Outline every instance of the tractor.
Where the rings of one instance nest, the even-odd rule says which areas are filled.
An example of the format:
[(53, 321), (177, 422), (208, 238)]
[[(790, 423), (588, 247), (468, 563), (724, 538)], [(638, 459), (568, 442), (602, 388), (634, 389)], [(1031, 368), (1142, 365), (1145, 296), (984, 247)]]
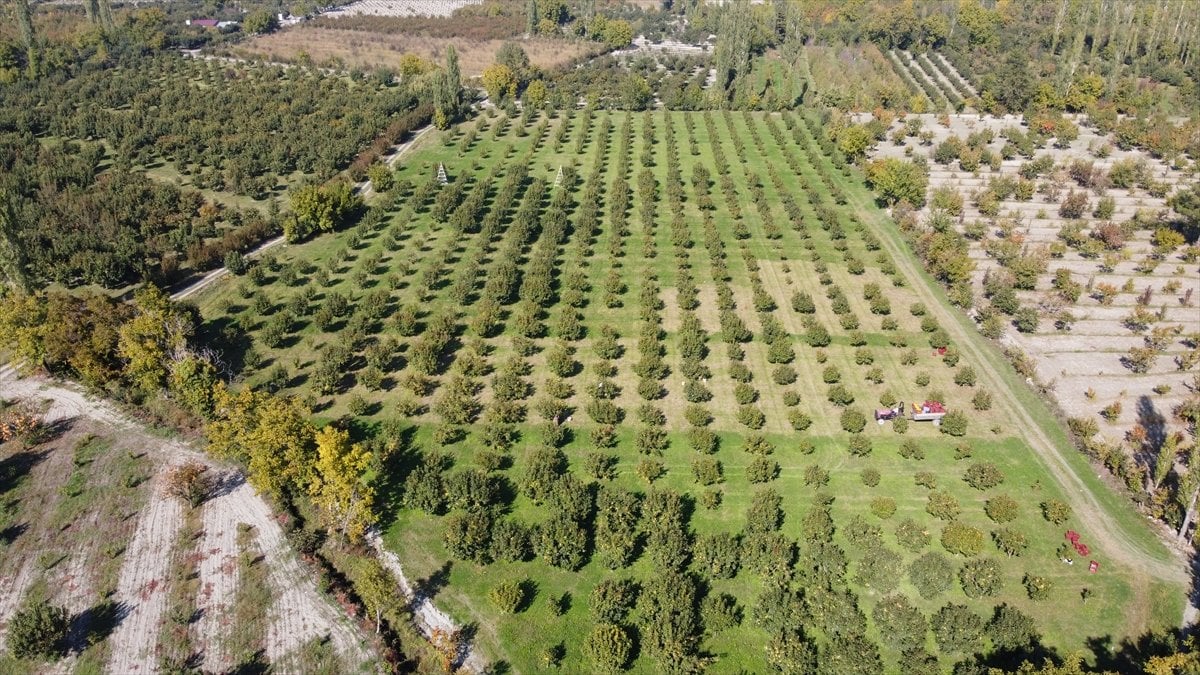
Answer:
[(904, 402), (900, 402), (896, 407), (890, 408), (875, 409), (874, 417), (878, 424), (882, 425), (887, 421), (893, 420), (898, 417), (903, 417), (905, 406)]

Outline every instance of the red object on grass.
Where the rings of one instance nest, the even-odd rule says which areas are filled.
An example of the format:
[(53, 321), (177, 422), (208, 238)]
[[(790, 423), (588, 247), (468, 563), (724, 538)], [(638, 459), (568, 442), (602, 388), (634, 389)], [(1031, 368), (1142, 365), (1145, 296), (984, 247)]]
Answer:
[(1089, 568), (1089, 572), (1093, 573), (1097, 572), (1099, 567), (1099, 563), (1094, 560), (1090, 562)]
[(1090, 554), (1090, 550), (1088, 546), (1082, 543), (1076, 543), (1074, 546), (1075, 550), (1082, 556), (1087, 556)]
[(1079, 542), (1080, 536), (1078, 533), (1072, 530), (1068, 530), (1065, 535), (1066, 539), (1070, 541), (1072, 544), (1076, 544)]

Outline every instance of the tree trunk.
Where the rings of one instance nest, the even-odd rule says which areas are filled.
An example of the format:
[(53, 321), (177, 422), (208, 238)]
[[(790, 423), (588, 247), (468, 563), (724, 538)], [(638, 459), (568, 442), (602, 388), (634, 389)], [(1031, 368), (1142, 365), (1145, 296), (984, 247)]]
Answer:
[(378, 607), (375, 612), (376, 626), (376, 635), (379, 635), (381, 632), (381, 620), (382, 610)]
[(1185, 536), (1191, 523), (1195, 516), (1197, 497), (1200, 496), (1200, 488), (1195, 488), (1192, 493), (1186, 513), (1182, 524), (1177, 535), (1177, 539), (1182, 540)]
[(1065, 18), (1068, 6), (1068, 0), (1061, 0), (1056, 16), (1051, 46), (1051, 54), (1056, 52), (1061, 32), (1062, 25)]

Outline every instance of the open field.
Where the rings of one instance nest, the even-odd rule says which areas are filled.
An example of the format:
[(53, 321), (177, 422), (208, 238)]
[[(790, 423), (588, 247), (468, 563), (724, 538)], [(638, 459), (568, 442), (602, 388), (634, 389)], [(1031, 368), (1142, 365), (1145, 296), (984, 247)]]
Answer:
[[(1200, 274), (1195, 261), (1186, 260), (1186, 246), (1158, 252), (1152, 240), (1170, 193), (1189, 184), (1185, 173), (1140, 151), (1114, 148), (1112, 137), (1081, 126), (1079, 138), (1060, 148), (1048, 143), (1036, 156), (1050, 158), (1055, 167), (1036, 180), (1040, 188), (1025, 200), (1014, 194), (1000, 200), (992, 217), (981, 212), (978, 198), (996, 179), (1018, 180), (1025, 158), (1001, 161), (994, 172), (985, 164), (973, 171), (964, 171), (956, 161), (946, 165), (930, 162), (930, 194), (947, 187), (964, 197), (957, 227), (971, 239), (970, 254), (977, 264), (972, 277), (979, 304), (985, 305), (985, 279), (1013, 266), (1012, 250), (1042, 263), (1035, 282), (1015, 293), (1023, 306), (1036, 307), (1040, 318), (1035, 331), (1023, 332), (1007, 325), (1003, 339), (1033, 357), (1040, 381), (1051, 384), (1051, 394), (1069, 416), (1096, 419), (1101, 434), (1115, 441), (1126, 440), (1137, 425), (1159, 440), (1180, 428), (1170, 411), (1187, 397), (1196, 370), (1190, 336), (1200, 332), (1200, 313), (1196, 308)], [(951, 116), (947, 127), (930, 115), (916, 116), (933, 136), (928, 146), (911, 137), (899, 145), (883, 141), (875, 152), (880, 157), (929, 152), (948, 137), (991, 131), (997, 136), (983, 147), (998, 153), (1006, 142), (999, 133), (1020, 124), (1020, 119), (971, 115)], [(1143, 348), (1154, 331), (1164, 331), (1164, 345), (1142, 373), (1129, 365), (1130, 350)], [(1087, 196), (1088, 206), (1078, 217), (1064, 217), (1059, 205), (1071, 191)], [(1139, 164), (1144, 177), (1125, 187), (1111, 185), (1111, 172)], [(1094, 185), (1079, 185), (1070, 169), (1076, 161), (1092, 171)], [(1062, 269), (1076, 285), (1075, 298), (1066, 297), (1054, 280)], [(1117, 403), (1118, 413), (1102, 420), (1101, 411)], [(1148, 325), (1129, 320), (1140, 311), (1148, 314)], [(1098, 213), (1102, 200), (1110, 200), (1110, 213)], [(1113, 223), (1127, 225), (1106, 236)], [(1107, 157), (1097, 157), (1097, 149), (1107, 146)]]
[[(496, 52), (507, 40), (497, 39), (477, 40), (437, 37), (415, 34), (393, 34), (300, 25), (257, 37), (239, 44), (231, 51), (238, 57), (263, 59), (276, 62), (295, 62), (306, 57), (318, 65), (336, 62), (352, 68), (398, 67), (401, 55), (414, 54), (439, 64), (445, 61), (445, 49), (452, 44), (458, 52), (463, 76), (478, 76), (493, 62)], [(581, 56), (599, 52), (602, 48), (596, 43), (583, 41), (545, 38), (534, 38), (520, 41), (532, 65), (548, 69), (568, 63)]]
[[(214, 465), (208, 470), (221, 473), (217, 491), (201, 506), (191, 509), (163, 489), (172, 466), (204, 459), (184, 443), (155, 436), (106, 404), (93, 401), (74, 390), (36, 379), (18, 380), (7, 366), (0, 374), (0, 397), (41, 406), (54, 433), (46, 442), (26, 448), (15, 441), (0, 446), (0, 495), (5, 506), (0, 571), (0, 646), (8, 623), (23, 604), (44, 600), (66, 609), (71, 618), (64, 659), (54, 672), (155, 673), (169, 664), (198, 663), (215, 672), (286, 663), (311, 673), (314, 643), (328, 643), (324, 660), (339, 672), (358, 672), (373, 667), (363, 634), (317, 589), (315, 580), (288, 547), (274, 513), (236, 474)], [(0, 669), (7, 673), (46, 673), (46, 663), (14, 659), (6, 653), (0, 660)], [(251, 606), (242, 597), (252, 585)]]
[[(692, 570), (691, 593), (737, 598), (741, 619), (722, 629), (711, 614), (684, 609), (687, 637), (715, 659), (712, 672), (766, 671), (769, 634), (763, 625), (772, 574), (806, 599), (806, 631), (827, 658), (849, 648), (820, 613), (830, 609), (811, 568), (844, 554), (849, 565), (834, 564), (829, 582), (894, 669), (900, 652), (879, 606), (899, 592), (928, 619), (949, 600), (987, 620), (1001, 601), (1035, 618), (1044, 645), (1061, 653), (1083, 649), (1091, 637), (1123, 638), (1179, 622), (1183, 604), (1182, 570), (1126, 503), (1106, 488), (990, 348), (963, 327), (897, 244), (865, 190), (832, 171), (800, 115), (651, 113), (632, 115), (577, 111), (554, 119), (507, 120), (494, 113), (440, 135), (409, 156), (397, 172), (402, 188), (379, 198), (390, 208), (382, 222), (286, 248), (266, 264), (261, 280), (225, 279), (197, 299), (208, 321), (237, 323), (253, 337), (245, 381), (301, 396), (325, 419), (350, 415), (367, 427), (398, 419), (408, 428), (404, 450), (383, 466), (383, 496), (390, 509), (384, 539), (417, 587), (473, 633), (482, 654), (524, 673), (541, 669), (547, 653), (571, 673), (593, 668), (582, 647), (593, 621), (592, 590), (602, 581), (630, 577), (649, 590), (667, 569)], [(683, 495), (688, 508), (657, 526), (634, 519), (634, 550), (624, 559), (601, 533), (585, 534), (581, 557), (564, 559), (557, 543), (616, 517), (591, 503), (597, 491), (604, 500), (627, 494)], [(927, 424), (857, 426), (845, 409), (870, 414), (882, 401), (918, 401), (939, 398), (970, 419), (964, 437), (952, 437)], [(930, 514), (934, 493), (961, 510), (954, 521), (979, 531), (983, 549), (965, 557), (948, 553), (938, 539), (947, 523)], [(665, 655), (648, 641), (656, 607), (645, 597), (625, 623), (646, 641), (632, 658), (632, 672), (657, 672)], [(950, 559), (943, 589), (921, 595), (906, 571), (928, 550)], [(1003, 584), (992, 595), (967, 595), (956, 579), (961, 564), (994, 561)], [(1055, 552), (1067, 527), (1081, 532), (1100, 568), (1060, 563)], [(501, 549), (491, 524), (567, 532)], [(573, 511), (530, 480), (547, 470), (552, 491), (590, 484), (582, 511)], [(741, 537), (732, 570), (716, 572), (702, 564), (725, 534)], [(502, 581), (527, 583), (516, 615), (500, 612), (488, 595)], [(985, 502), (1002, 494), (1017, 498), (1017, 515), (1003, 527), (984, 514)], [(762, 529), (752, 515), (773, 492), (781, 497), (782, 519)], [(1002, 483), (977, 490), (962, 478), (972, 465), (999, 470)], [(1005, 556), (986, 534), (1019, 531), (1028, 546)], [(1075, 508), (1066, 522), (1047, 523), (1038, 505), (1057, 499)], [(1048, 599), (1031, 600), (1022, 583), (1027, 573), (1052, 582)], [(812, 529), (820, 519), (822, 493), (832, 495), (830, 540)], [(469, 544), (447, 534), (464, 524), (485, 530)], [(770, 540), (785, 548), (755, 559), (751, 547)], [(799, 562), (780, 571), (788, 546), (798, 546)], [(933, 542), (900, 534), (908, 519)], [(556, 446), (566, 467), (544, 469)], [(948, 670), (961, 655), (943, 652), (939, 668)], [(921, 630), (919, 644), (937, 654), (936, 642)], [(451, 182), (442, 188), (434, 178), (441, 163)], [(683, 559), (664, 534), (682, 539)], [(930, 345), (953, 343), (944, 356)]]

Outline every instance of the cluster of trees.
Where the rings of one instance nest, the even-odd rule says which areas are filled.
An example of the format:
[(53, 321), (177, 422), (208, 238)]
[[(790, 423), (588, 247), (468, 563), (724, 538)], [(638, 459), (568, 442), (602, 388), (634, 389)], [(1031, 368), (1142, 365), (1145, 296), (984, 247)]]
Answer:
[(262, 197), (274, 189), (278, 179), (299, 171), (326, 180), (343, 168), (397, 116), (417, 107), (425, 88), (414, 84), (383, 86), (351, 82), (342, 77), (308, 69), (275, 67), (233, 68), (214, 61), (190, 60), (174, 54), (144, 58), (131, 68), (87, 66), (73, 76), (66, 74), (17, 84), (0, 91), (0, 103), (22, 129), (66, 139), (106, 139), (112, 147), (114, 166), (127, 168), (159, 161), (168, 163), (199, 186)]
[(9, 169), (0, 181), (0, 278), (19, 288), (39, 287), (52, 282), (68, 286), (92, 284), (113, 288), (139, 281), (170, 282), (182, 272), (207, 269), (219, 263), (227, 251), (248, 249), (277, 229), (259, 210), (227, 208), (205, 200), (199, 193), (152, 181), (141, 174), (121, 169), (100, 170), (106, 152), (100, 144), (70, 142), (46, 147), (26, 131), (4, 133), (0, 140), (0, 159)]

